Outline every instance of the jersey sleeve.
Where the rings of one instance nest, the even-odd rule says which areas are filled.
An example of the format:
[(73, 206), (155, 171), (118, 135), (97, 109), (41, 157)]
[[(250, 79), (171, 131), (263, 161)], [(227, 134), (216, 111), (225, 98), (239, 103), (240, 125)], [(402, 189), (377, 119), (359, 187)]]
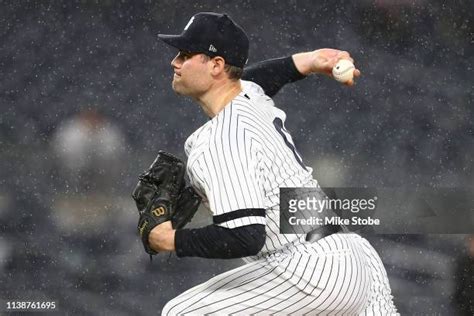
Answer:
[(265, 224), (265, 213), (263, 176), (258, 165), (258, 151), (259, 145), (252, 131), (248, 126), (242, 116), (233, 114), (231, 107), (223, 111), (216, 119), (214, 129), (209, 140), (211, 145), (204, 155), (200, 166), (206, 180), (203, 188), (207, 198), (209, 207), (213, 215), (214, 224), (227, 228), (233, 228), (255, 224)]

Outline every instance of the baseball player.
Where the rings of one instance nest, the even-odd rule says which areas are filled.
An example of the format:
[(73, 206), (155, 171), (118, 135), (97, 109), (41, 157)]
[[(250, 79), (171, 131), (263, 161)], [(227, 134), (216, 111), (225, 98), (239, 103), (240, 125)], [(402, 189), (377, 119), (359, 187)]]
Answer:
[(225, 14), (205, 12), (193, 15), (180, 35), (159, 35), (160, 39), (179, 50), (171, 64), (174, 70), (172, 86), (175, 92), (193, 98), (202, 108), (210, 120), (192, 134), (185, 143), (185, 151), (188, 158), (186, 170), (189, 181), (212, 213), (213, 224), (199, 229), (174, 229), (170, 220), (154, 227), (146, 238), (150, 248), (156, 251), (175, 251), (179, 257), (194, 256), (209, 258), (245, 258), (245, 265), (217, 276), (202, 284), (192, 288), (169, 302), (163, 310), (163, 315), (200, 314), (234, 314), (238, 315), (261, 314), (292, 314), (385, 315), (396, 314), (386, 273), (378, 254), (366, 240), (354, 233), (343, 233), (341, 228), (322, 230), (309, 242), (304, 234), (279, 234), (279, 187), (306, 187), (319, 188), (318, 182), (312, 177), (312, 169), (305, 165), (285, 127), (285, 113), (276, 107), (269, 95), (273, 95), (286, 83), (298, 80), (311, 73), (329, 73), (340, 58), (352, 59), (348, 53), (330, 49), (324, 49), (262, 63), (245, 72), (245, 76), (262, 85), (241, 79), (248, 55), (249, 41), (244, 31)]

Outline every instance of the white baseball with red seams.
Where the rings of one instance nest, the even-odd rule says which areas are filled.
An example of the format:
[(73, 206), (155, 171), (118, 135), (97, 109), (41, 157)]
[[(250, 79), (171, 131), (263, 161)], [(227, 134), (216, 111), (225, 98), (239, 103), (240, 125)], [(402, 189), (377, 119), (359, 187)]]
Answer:
[(342, 59), (338, 61), (338, 63), (333, 67), (332, 72), (333, 76), (338, 82), (345, 83), (353, 79), (353, 76), (355, 67), (353, 63), (349, 60), (345, 59)]

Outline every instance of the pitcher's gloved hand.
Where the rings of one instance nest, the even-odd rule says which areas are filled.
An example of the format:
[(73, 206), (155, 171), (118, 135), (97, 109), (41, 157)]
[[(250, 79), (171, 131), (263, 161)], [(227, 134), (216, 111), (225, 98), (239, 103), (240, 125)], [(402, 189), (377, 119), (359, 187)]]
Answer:
[(148, 239), (151, 230), (156, 226), (171, 219), (174, 230), (184, 227), (192, 218), (198, 209), (201, 199), (191, 187), (186, 188), (184, 179), (185, 167), (184, 163), (178, 158), (161, 150), (157, 157), (148, 170), (143, 173), (139, 176), (139, 181), (132, 194), (139, 212), (138, 229), (146, 252), (151, 255), (158, 254), (149, 245)]

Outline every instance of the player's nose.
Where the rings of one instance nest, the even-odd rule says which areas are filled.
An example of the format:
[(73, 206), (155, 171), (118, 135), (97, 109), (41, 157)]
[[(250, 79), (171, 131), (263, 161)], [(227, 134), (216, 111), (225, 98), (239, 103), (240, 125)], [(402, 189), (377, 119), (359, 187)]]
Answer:
[(174, 68), (178, 68), (179, 64), (180, 64), (180, 60), (179, 56), (181, 55), (177, 54), (173, 59), (171, 62), (171, 66)]

